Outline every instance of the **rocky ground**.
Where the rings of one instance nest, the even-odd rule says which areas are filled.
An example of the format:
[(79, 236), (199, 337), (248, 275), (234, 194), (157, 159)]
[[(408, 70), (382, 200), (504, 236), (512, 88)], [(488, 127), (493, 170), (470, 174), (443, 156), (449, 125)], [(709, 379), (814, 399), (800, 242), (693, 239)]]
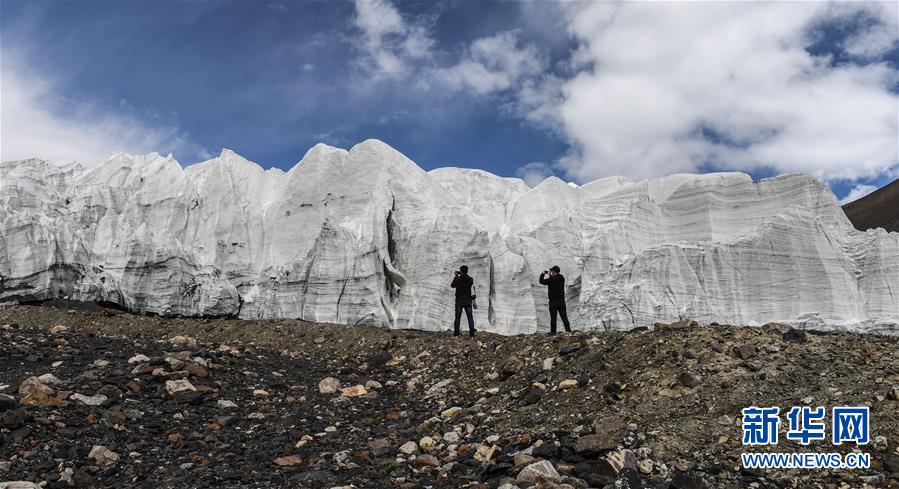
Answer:
[[(29, 481), (45, 487), (296, 487), (420, 488), (429, 487), (544, 488), (899, 487), (899, 338), (859, 334), (803, 332), (776, 325), (754, 328), (684, 323), (623, 333), (504, 337), (479, 333), (475, 340), (445, 334), (317, 324), (289, 320), (248, 321), (137, 316), (93, 306), (57, 308), (19, 305), (0, 309), (0, 481)], [(871, 409), (872, 441), (867, 446), (814, 444), (805, 449), (783, 439), (776, 451), (870, 451), (873, 468), (864, 471), (794, 470), (749, 471), (740, 468), (742, 408), (750, 406), (804, 406), (868, 405)]]

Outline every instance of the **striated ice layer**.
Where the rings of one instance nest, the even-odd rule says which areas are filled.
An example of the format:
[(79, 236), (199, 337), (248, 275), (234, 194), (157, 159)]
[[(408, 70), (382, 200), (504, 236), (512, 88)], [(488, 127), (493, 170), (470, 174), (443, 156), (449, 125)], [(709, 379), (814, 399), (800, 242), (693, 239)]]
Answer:
[(134, 311), (173, 315), (237, 316), (243, 318), (299, 318), (315, 321), (435, 330), (448, 329), (452, 320), (452, 271), (466, 263), (475, 281), (479, 307), (474, 313), (477, 329), (509, 334), (548, 330), (546, 289), (536, 283), (541, 271), (558, 264), (566, 278), (569, 315), (575, 328), (626, 329), (685, 318), (706, 322), (755, 325), (778, 320), (799, 326), (899, 333), (899, 233), (854, 230), (829, 189), (808, 175), (790, 174), (755, 182), (742, 173), (677, 175), (639, 183), (615, 176), (576, 187), (552, 177), (532, 189), (518, 179), (503, 178), (478, 170), (446, 168), (426, 172), (394, 149), (370, 139), (348, 150), (315, 145), (291, 171), (267, 170), (226, 149), (215, 159), (184, 168), (170, 156), (111, 154), (102, 166), (88, 170), (76, 164), (57, 166), (38, 159), (0, 163), (0, 304), (56, 298), (114, 302)]

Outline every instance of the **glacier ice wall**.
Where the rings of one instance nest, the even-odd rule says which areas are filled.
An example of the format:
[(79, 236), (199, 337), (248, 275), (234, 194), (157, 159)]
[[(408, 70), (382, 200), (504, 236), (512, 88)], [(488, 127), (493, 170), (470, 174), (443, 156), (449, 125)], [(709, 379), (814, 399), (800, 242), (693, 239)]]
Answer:
[(678, 175), (638, 183), (616, 176), (575, 188), (551, 177), (532, 189), (517, 179), (503, 178), (478, 170), (443, 168), (427, 172), (384, 143), (370, 139), (348, 150), (315, 145), (291, 171), (266, 170), (226, 149), (215, 159), (184, 168), (170, 156), (112, 154), (102, 166), (88, 170), (76, 164), (59, 166), (35, 159), (0, 164), (0, 304), (62, 297), (113, 302), (135, 311), (172, 315), (209, 315), (248, 318), (300, 318), (317, 321), (434, 330), (446, 329), (452, 321), (452, 271), (467, 263), (475, 280), (480, 307), (474, 315), (478, 329), (508, 334), (548, 330), (545, 288), (536, 284), (539, 272), (557, 263), (566, 277), (569, 314), (576, 328), (626, 329), (685, 318), (706, 322), (749, 324), (777, 321), (794, 325), (899, 332), (899, 233), (854, 230), (829, 189), (809, 176), (793, 174), (757, 181), (742, 173)]

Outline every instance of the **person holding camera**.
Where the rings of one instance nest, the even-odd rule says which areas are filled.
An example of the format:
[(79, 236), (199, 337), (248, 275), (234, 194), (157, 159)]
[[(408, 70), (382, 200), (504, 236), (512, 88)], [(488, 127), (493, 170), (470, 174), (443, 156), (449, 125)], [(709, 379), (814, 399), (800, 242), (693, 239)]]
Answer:
[(470, 337), (474, 337), (475, 333), (472, 309), (472, 304), (475, 297), (472, 293), (473, 283), (473, 279), (468, 274), (468, 266), (462, 265), (459, 270), (454, 272), (454, 277), (450, 287), (455, 288), (455, 305), (454, 336), (460, 336), (460, 320), (463, 309), (467, 316)]
[[(552, 266), (549, 271), (543, 271), (540, 275), (539, 280), (539, 284), (548, 286), (549, 309), (551, 317), (549, 335), (555, 335), (557, 324), (557, 314), (561, 316), (566, 332), (571, 332), (569, 321), (567, 317), (564, 288), (565, 284), (564, 277), (561, 275), (559, 266)], [(544, 278), (547, 274), (549, 276)]]

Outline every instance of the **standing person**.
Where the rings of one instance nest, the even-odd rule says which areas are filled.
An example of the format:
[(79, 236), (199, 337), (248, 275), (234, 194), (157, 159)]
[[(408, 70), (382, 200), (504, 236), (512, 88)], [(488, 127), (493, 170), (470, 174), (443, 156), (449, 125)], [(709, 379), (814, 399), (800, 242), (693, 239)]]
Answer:
[(468, 266), (462, 265), (459, 270), (454, 272), (454, 278), (450, 286), (455, 289), (455, 307), (454, 336), (460, 336), (460, 322), (462, 311), (466, 312), (469, 328), (469, 333), (470, 337), (474, 337), (475, 331), (473, 323), (472, 302), (474, 296), (472, 295), (473, 279), (468, 274)]
[[(564, 288), (565, 284), (564, 277), (561, 275), (559, 266), (552, 266), (549, 271), (543, 271), (539, 278), (539, 284), (548, 286), (549, 309), (551, 317), (549, 335), (556, 335), (557, 313), (561, 316), (566, 332), (571, 332), (569, 321), (567, 317)], [(548, 277), (544, 278), (548, 273)]]

